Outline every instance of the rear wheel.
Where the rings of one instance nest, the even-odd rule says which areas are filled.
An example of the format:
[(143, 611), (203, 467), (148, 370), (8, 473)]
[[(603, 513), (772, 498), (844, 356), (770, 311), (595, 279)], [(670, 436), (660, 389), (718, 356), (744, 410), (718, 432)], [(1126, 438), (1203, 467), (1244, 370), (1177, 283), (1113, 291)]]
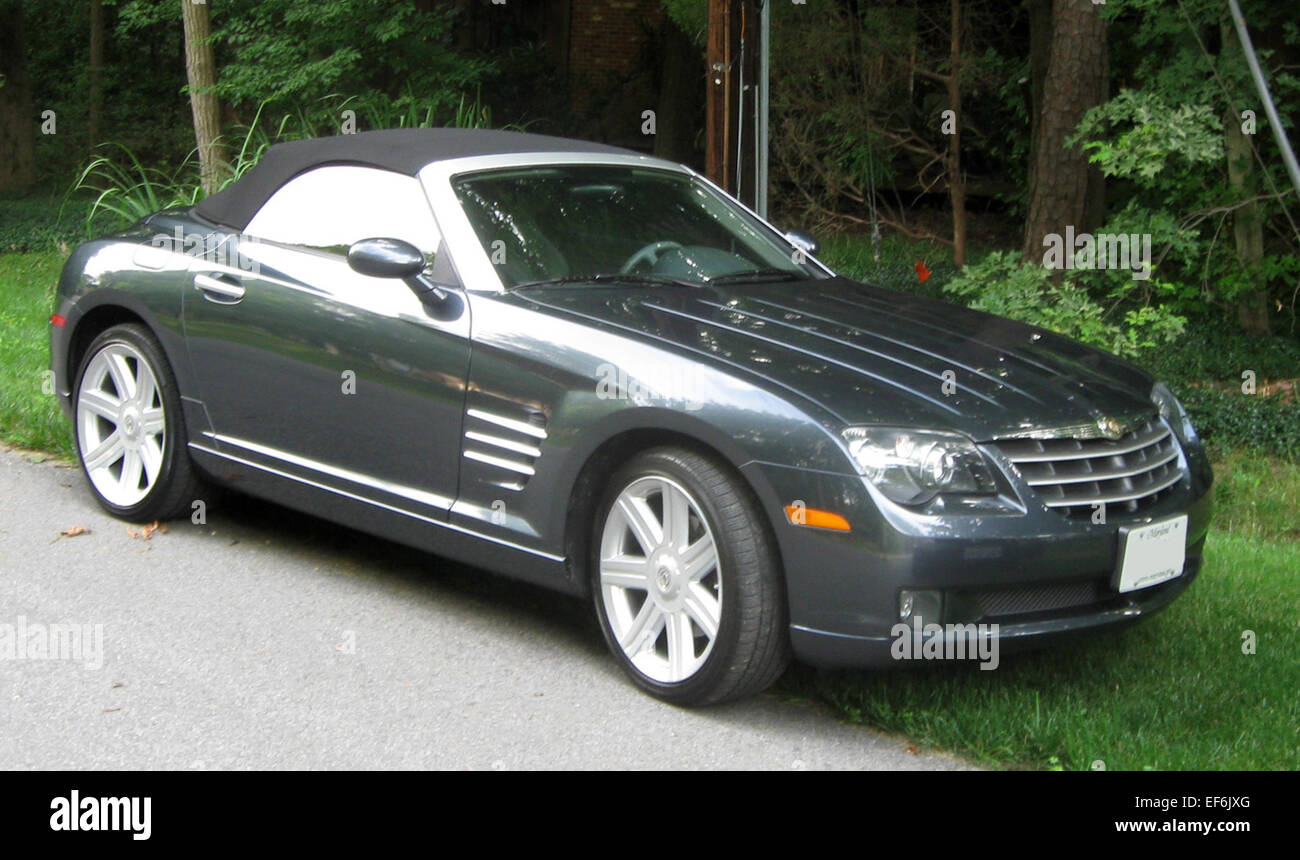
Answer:
[(785, 602), (776, 551), (748, 489), (723, 465), (696, 452), (676, 447), (655, 449), (638, 455), (614, 476), (601, 506), (592, 542), (593, 591), (599, 620), (608, 645), (636, 684), (653, 695), (678, 704), (708, 704), (739, 698), (768, 687), (790, 661)]
[(98, 502), (111, 514), (135, 522), (169, 519), (187, 512), (203, 487), (190, 462), (185, 428), (176, 381), (159, 344), (147, 328), (137, 323), (111, 327), (94, 339), (87, 351), (76, 378), (74, 432), (79, 459)]

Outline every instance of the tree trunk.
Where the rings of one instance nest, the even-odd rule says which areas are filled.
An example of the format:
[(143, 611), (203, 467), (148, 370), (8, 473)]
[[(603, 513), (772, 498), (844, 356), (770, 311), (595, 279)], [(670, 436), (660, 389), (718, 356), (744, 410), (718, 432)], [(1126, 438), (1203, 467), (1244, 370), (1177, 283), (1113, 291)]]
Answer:
[(954, 124), (950, 137), (947, 161), (947, 170), (953, 220), (954, 264), (961, 267), (966, 261), (966, 242), (967, 222), (965, 182), (961, 170), (961, 158), (960, 145), (962, 114), (959, 69), (961, 43), (960, 34), (961, 18), (960, 0), (951, 0), (950, 73), (946, 84), (950, 107), (953, 112)]
[(0, 192), (26, 191), (35, 183), (35, 139), (39, 121), (34, 110), (26, 58), (27, 48), (23, 4), (14, 0), (0, 0), (0, 20), (6, 22), (0, 28), (0, 94)]
[[(1224, 116), (1225, 140), (1225, 157), (1230, 187), (1236, 200), (1247, 200), (1259, 193), (1250, 143), (1241, 128), (1241, 116), (1230, 106)], [(1255, 203), (1248, 203), (1233, 211), (1233, 232), (1236, 251), (1242, 270), (1257, 272), (1264, 255), (1264, 225), (1259, 205)], [(1269, 336), (1271, 331), (1267, 288), (1243, 293), (1236, 298), (1236, 310), (1238, 323), (1244, 332), (1257, 336)], [(1231, 25), (1225, 22), (1221, 28), (1223, 53), (1233, 52), (1236, 36)], [(1238, 51), (1235, 60), (1242, 61)]]
[(654, 155), (677, 162), (695, 163), (695, 131), (701, 119), (698, 81), (702, 79), (704, 70), (698, 48), (671, 18), (665, 17), (662, 27), (662, 62), (659, 91), (656, 107), (656, 134), (654, 138)]
[(213, 90), (216, 83), (216, 69), (210, 37), (211, 30), (208, 4), (180, 0), (182, 8), (187, 74), (196, 143), (200, 161), (201, 185), (209, 195), (219, 189), (223, 171), (223, 156), (218, 143), (220, 131), (220, 110), (218, 100)]
[(104, 25), (102, 0), (90, 0), (89, 11), (90, 23), (88, 117), (87, 121), (88, 135), (88, 149), (93, 150), (99, 142), (99, 137), (103, 102), (102, 83), (104, 60)]
[(1089, 164), (1085, 153), (1077, 147), (1066, 148), (1065, 140), (1073, 133), (1086, 110), (1103, 102), (1107, 91), (1106, 68), (1106, 24), (1092, 0), (1052, 0), (1052, 39), (1041, 104), (1036, 106), (1038, 138), (1029, 177), (1029, 194), (1024, 253), (1026, 260), (1042, 260), (1045, 235), (1064, 234), (1067, 225), (1083, 231), (1089, 216)]

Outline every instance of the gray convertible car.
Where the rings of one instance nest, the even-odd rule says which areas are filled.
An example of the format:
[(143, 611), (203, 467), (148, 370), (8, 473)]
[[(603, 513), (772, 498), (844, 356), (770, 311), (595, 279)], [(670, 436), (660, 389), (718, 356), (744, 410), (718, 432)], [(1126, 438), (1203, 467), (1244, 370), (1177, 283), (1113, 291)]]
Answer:
[(229, 487), (494, 571), (591, 598), (612, 653), (639, 687), (672, 702), (704, 705), (766, 688), (793, 657), (823, 667), (896, 664), (899, 624), (925, 624), (949, 640), (965, 629), (1004, 649), (1129, 622), (1165, 607), (1197, 576), (1211, 509), (1211, 468), (1186, 412), (1168, 389), (1131, 364), (1043, 329), (841, 278), (817, 261), (806, 236), (783, 234), (688, 168), (612, 147), (520, 133), (437, 129), (382, 131), (275, 145), (245, 177), (190, 209), (161, 211), (123, 232), (79, 246), (64, 267), (51, 326), (52, 368), (91, 491), (104, 509), (133, 522), (189, 515), (208, 483)]

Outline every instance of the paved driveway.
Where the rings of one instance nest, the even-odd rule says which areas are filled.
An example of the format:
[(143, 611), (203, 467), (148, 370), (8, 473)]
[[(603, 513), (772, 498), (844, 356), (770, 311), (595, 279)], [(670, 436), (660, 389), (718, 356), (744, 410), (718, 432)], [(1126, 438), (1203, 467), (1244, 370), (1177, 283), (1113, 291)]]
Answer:
[[(949, 769), (963, 765), (949, 757), (908, 754), (904, 741), (837, 721), (821, 710), (769, 694), (732, 705), (690, 712), (660, 703), (634, 690), (608, 656), (588, 605), (238, 496), (210, 512), (206, 527), (181, 521), (147, 539), (99, 511), (76, 468), (0, 452), (0, 650), (7, 629), (26, 643), (23, 657), (0, 661), (0, 768), (511, 768), (582, 768)], [(48, 624), (86, 625), (77, 659), (36, 659), (32, 643), (49, 642)], [(90, 530), (78, 537), (59, 536), (73, 526)]]

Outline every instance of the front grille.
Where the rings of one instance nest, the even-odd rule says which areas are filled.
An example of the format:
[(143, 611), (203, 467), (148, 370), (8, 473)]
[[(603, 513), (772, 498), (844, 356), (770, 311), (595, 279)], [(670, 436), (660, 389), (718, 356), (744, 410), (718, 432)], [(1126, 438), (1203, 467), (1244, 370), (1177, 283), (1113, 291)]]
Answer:
[(1102, 504), (1108, 512), (1133, 513), (1151, 505), (1172, 489), (1182, 477), (1178, 446), (1167, 425), (1158, 418), (1153, 418), (1116, 440), (1095, 439), (1002, 439), (995, 443), (1046, 506), (1069, 516), (1090, 516)]
[(1091, 580), (1082, 582), (1023, 586), (970, 592), (967, 596), (974, 602), (975, 618), (986, 619), (1054, 611), (1099, 603), (1110, 598), (1113, 594), (1102, 580)]

